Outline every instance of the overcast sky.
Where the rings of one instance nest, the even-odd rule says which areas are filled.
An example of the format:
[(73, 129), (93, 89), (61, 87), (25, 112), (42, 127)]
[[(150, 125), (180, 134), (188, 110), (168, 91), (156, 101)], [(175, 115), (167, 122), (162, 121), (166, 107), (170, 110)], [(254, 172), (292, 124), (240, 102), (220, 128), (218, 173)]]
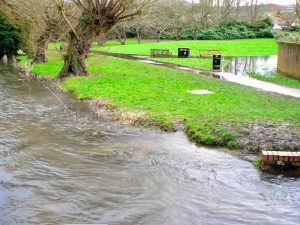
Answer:
[(295, 4), (295, 0), (260, 0), (261, 3), (268, 3), (283, 4), (281, 5), (288, 4)]
[[(284, 5), (288, 5), (295, 4), (295, 1), (297, 0), (260, 0), (257, 2), (266, 4), (268, 3), (272, 3)], [(187, 0), (185, 1), (190, 1), (190, 2), (193, 0)], [(194, 0), (194, 2), (196, 1), (198, 0)]]

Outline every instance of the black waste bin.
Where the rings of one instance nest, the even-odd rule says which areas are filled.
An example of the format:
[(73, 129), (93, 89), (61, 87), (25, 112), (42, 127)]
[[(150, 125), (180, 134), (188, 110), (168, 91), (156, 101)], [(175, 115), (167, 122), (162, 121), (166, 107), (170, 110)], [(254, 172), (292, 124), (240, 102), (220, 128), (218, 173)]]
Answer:
[(178, 48), (178, 58), (188, 58), (190, 55), (190, 48), (184, 47), (180, 47), (182, 48)]
[(221, 60), (222, 56), (220, 54), (217, 54), (213, 55), (213, 70), (220, 70), (221, 68)]

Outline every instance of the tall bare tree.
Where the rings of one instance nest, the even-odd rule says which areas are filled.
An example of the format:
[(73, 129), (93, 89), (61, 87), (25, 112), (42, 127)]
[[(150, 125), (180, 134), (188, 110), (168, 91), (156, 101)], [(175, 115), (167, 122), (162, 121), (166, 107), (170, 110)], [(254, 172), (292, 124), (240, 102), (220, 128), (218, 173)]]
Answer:
[(235, 11), (237, 5), (236, 4), (236, 0), (223, 0), (223, 3), (221, 9), (221, 21), (224, 22), (229, 21), (227, 20), (232, 20), (232, 17)]
[(249, 3), (249, 9), (248, 14), (249, 12), (250, 22), (252, 23), (256, 22), (259, 12), (259, 7), (258, 0), (249, 0), (248, 5)]
[(60, 33), (63, 32), (63, 28), (67, 28), (64, 25), (64, 21), (61, 16), (56, 10), (57, 9), (51, 8), (45, 8), (45, 9), (44, 13), (40, 16), (42, 16), (44, 23), (44, 27), (43, 25), (42, 31), (37, 41), (35, 55), (33, 61), (33, 63), (38, 63), (47, 61), (46, 54), (48, 48), (48, 44), (50, 40), (51, 36), (56, 36)]
[[(81, 10), (81, 14), (78, 19), (77, 25), (74, 27), (70, 25), (69, 40), (67, 51), (64, 57), (64, 65), (59, 75), (60, 78), (66, 77), (70, 75), (88, 75), (85, 62), (89, 50), (92, 44), (101, 33), (106, 33), (112, 29), (117, 24), (132, 18), (142, 12), (142, 9), (152, 0), (68, 0), (73, 3)], [(65, 0), (53, 0), (67, 23), (66, 14), (67, 10), (64, 6)]]
[(296, 14), (298, 18), (300, 24), (300, 0), (296, 0), (296, 5), (295, 10), (296, 8)]

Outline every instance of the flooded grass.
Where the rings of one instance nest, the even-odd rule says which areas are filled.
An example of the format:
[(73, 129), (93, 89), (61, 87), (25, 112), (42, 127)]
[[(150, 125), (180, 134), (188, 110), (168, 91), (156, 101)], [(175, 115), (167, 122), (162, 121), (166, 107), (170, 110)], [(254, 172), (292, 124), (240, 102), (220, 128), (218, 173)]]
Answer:
[[(206, 69), (211, 70), (212, 68), (212, 58), (157, 58), (159, 59), (155, 59), (163, 62), (167, 62), (182, 65), (192, 67)], [(222, 67), (225, 67), (229, 62), (228, 60), (222, 60)]]
[(253, 78), (269, 82), (287, 86), (291, 87), (300, 88), (300, 81), (286, 76), (278, 72), (266, 73), (259, 73), (255, 71), (251, 70), (253, 71), (248, 71), (249, 76), (253, 77)]

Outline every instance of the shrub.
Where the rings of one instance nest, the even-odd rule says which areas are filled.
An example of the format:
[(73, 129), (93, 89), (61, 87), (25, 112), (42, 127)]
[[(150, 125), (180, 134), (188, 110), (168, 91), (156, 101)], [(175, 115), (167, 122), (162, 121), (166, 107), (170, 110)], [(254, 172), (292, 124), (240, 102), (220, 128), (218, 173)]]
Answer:
[(261, 29), (256, 32), (256, 37), (259, 38), (270, 38), (274, 37), (274, 35), (271, 29), (269, 28), (263, 28), (265, 29)]
[(279, 32), (275, 34), (275, 39), (279, 42), (285, 42), (300, 43), (300, 33), (296, 32)]
[(18, 50), (19, 50), (21, 42), (21, 38), (19, 34), (20, 31), (14, 26), (6, 22), (4, 18), (0, 15), (0, 57), (2, 57), (4, 55), (16, 55)]
[[(197, 40), (218, 40), (235, 39), (258, 38), (270, 38), (274, 37), (272, 30), (273, 25), (271, 20), (268, 18), (265, 19), (255, 24), (250, 24), (245, 21), (231, 21), (223, 23), (218, 26), (213, 26), (200, 29), (197, 30)], [(181, 39), (188, 40), (192, 40), (192, 29), (186, 27), (181, 33)], [(162, 35), (162, 39), (175, 39), (175, 35), (173, 35), (171, 29), (170, 29)]]

